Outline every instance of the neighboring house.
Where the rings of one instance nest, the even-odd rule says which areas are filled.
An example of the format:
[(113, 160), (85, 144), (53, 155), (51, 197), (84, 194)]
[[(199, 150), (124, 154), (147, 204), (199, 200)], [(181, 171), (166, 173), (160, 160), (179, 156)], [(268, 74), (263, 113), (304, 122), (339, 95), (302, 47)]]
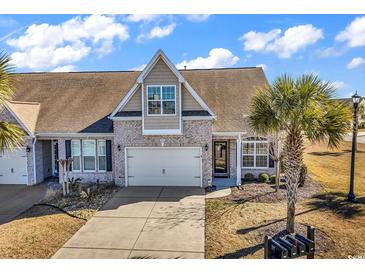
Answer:
[(206, 187), (217, 177), (229, 178), (234, 184), (240, 184), (245, 173), (272, 172), (273, 164), (269, 157), (267, 139), (254, 137), (247, 124), (247, 116), (251, 99), (257, 89), (266, 85), (267, 81), (261, 68), (241, 68), (178, 70), (160, 49), (155, 55), (143, 71), (52, 73), (21, 73), (16, 75), (17, 81), (15, 98), (0, 114), (1, 119), (19, 124), (27, 134), (25, 147), (14, 152), (6, 152), (0, 159), (0, 183), (26, 184), (30, 185), (38, 183), (51, 176), (57, 176), (59, 171), (58, 159), (73, 158), (71, 177), (82, 178), (84, 182), (113, 181), (122, 186), (138, 186), (157, 185), (190, 186)]

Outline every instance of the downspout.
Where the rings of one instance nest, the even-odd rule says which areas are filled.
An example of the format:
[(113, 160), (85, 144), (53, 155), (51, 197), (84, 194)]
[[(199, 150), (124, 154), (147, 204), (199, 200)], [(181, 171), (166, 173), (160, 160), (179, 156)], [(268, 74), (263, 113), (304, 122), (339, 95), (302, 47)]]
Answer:
[(32, 154), (33, 158), (33, 184), (36, 184), (36, 158), (35, 147), (37, 139), (36, 136), (34, 136), (32, 144), (33, 156)]
[(241, 137), (241, 133), (238, 133), (238, 136), (236, 148), (237, 152), (236, 167), (237, 178), (236, 183), (237, 186), (241, 185), (241, 171), (242, 173), (241, 166), (241, 147), (242, 141)]

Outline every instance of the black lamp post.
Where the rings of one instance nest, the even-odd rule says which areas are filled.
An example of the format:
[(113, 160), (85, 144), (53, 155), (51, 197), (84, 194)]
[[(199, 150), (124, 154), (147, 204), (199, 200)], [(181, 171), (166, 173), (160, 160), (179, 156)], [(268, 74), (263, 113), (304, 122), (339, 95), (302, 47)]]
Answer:
[(353, 135), (352, 142), (351, 161), (350, 182), (350, 187), (348, 197), (348, 201), (352, 202), (356, 202), (356, 198), (354, 192), (354, 178), (355, 162), (355, 158), (357, 147), (357, 142), (358, 122), (358, 106), (361, 99), (361, 96), (357, 94), (357, 90), (356, 93), (352, 96), (353, 104)]

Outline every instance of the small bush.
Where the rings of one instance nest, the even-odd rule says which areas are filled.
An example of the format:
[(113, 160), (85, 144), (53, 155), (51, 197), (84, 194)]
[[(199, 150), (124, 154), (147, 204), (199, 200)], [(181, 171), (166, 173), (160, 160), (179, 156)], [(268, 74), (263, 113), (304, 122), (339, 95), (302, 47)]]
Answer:
[(255, 176), (251, 173), (246, 173), (244, 176), (244, 181), (254, 181), (255, 180)]
[(47, 203), (48, 202), (56, 201), (62, 198), (62, 192), (60, 188), (48, 188), (46, 191), (43, 201)]
[(271, 175), (270, 178), (270, 182), (271, 184), (275, 184), (276, 180), (276, 175)]
[(270, 178), (269, 174), (265, 172), (261, 173), (260, 173), (258, 177), (259, 181), (263, 183), (265, 183), (269, 182)]
[(305, 182), (307, 178), (307, 176), (308, 170), (306, 165), (304, 164), (303, 164), (300, 171), (299, 179), (298, 183), (300, 188), (301, 187), (304, 186)]

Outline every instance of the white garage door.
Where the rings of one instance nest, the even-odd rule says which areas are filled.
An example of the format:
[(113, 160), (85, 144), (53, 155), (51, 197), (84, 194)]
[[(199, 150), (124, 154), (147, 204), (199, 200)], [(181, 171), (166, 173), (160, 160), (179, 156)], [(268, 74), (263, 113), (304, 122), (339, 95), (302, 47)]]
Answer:
[(201, 186), (201, 148), (170, 148), (164, 147), (166, 148), (127, 148), (127, 161), (126, 165), (127, 173), (127, 186)]
[(27, 184), (27, 161), (25, 148), (21, 148), (13, 151), (8, 151), (0, 152), (0, 184)]

